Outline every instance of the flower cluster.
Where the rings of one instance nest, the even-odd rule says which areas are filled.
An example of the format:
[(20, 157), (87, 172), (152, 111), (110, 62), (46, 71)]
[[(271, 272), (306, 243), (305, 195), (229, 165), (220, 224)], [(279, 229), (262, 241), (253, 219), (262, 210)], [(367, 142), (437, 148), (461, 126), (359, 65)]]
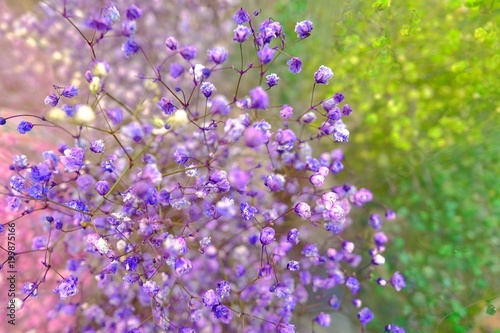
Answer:
[[(370, 190), (336, 182), (335, 175), (343, 171), (344, 153), (336, 146), (350, 139), (345, 120), (353, 111), (340, 92), (320, 101), (314, 94), (319, 85), (327, 85), (334, 75), (332, 69), (322, 65), (315, 73), (304, 73), (300, 57), (290, 55), (281, 23), (269, 18), (259, 21), (259, 12), (250, 13), (240, 7), (235, 15), (231, 42), (240, 53), (233, 65), (226, 47), (217, 45), (204, 52), (167, 34), (161, 47), (148, 45), (146, 31), (141, 35), (140, 27), (147, 10), (138, 4), (123, 8), (110, 5), (90, 14), (82, 23), (67, 14), (79, 8), (54, 8), (79, 31), (79, 35), (89, 47), (90, 63), (81, 62), (83, 82), (77, 87), (71, 81), (50, 91), (45, 101), (46, 115), (16, 115), (0, 117), (0, 125), (8, 127), (19, 117), (18, 132), (25, 135), (48, 127), (60, 140), (59, 148), (43, 152), (42, 157), (13, 156), (5, 209), (21, 216), (41, 212), (44, 232), (32, 238), (32, 250), (46, 253), (38, 271), (34, 271), (21, 290), (24, 306), (45, 296), (40, 289), (49, 287), (60, 299), (50, 314), (52, 319), (64, 313), (75, 316), (75, 324), (67, 330), (142, 332), (294, 332), (308, 306), (319, 301), (324, 305), (307, 319), (323, 327), (331, 326), (331, 311), (351, 312), (363, 328), (375, 317), (369, 306), (358, 297), (363, 290), (388, 284), (376, 267), (385, 264), (384, 251), (389, 239), (382, 230), (382, 216), (373, 211), (363, 223), (352, 217), (352, 210), (380, 211)], [(311, 81), (311, 105), (276, 105), (272, 92), (280, 88), (281, 78), (270, 70), (275, 62), (286, 63), (290, 72)], [(305, 19), (294, 27), (299, 40), (312, 36), (313, 24)], [(119, 84), (123, 72), (136, 70), (130, 64), (141, 65), (132, 81), (133, 90)], [(353, 237), (347, 230), (360, 223), (371, 230), (368, 237)], [(405, 287), (404, 276), (398, 272), (387, 278), (397, 292)], [(121, 41), (112, 54), (100, 50), (117, 39)], [(48, 287), (45, 278), (52, 274), (58, 277), (57, 285)], [(19, 225), (34, 221), (16, 217), (13, 222)], [(400, 327), (388, 325), (386, 330), (404, 332)], [(386, 220), (395, 218), (393, 212), (386, 209)], [(243, 51), (243, 44), (251, 49), (250, 56)], [(251, 88), (243, 88), (246, 77)], [(226, 83), (233, 76), (235, 85)]]

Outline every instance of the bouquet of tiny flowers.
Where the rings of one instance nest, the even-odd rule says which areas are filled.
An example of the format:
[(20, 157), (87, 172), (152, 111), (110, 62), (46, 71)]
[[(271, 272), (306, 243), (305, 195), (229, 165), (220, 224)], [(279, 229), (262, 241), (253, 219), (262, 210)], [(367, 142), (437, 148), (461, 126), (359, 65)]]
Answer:
[[(18, 135), (44, 134), (52, 146), (37, 156), (13, 155), (8, 170), (8, 183), (2, 193), (5, 220), (0, 223), (1, 271), (10, 277), (6, 325), (22, 324), (23, 328), (60, 332), (268, 332), (289, 333), (317, 326), (330, 327), (334, 311), (353, 316), (363, 332), (375, 316), (369, 306), (359, 298), (360, 291), (391, 284), (397, 292), (406, 286), (403, 275), (377, 269), (386, 262), (383, 254), (389, 239), (382, 230), (383, 221), (396, 218), (393, 211), (373, 201), (373, 194), (366, 188), (339, 183), (335, 176), (344, 171), (342, 143), (348, 141), (350, 134), (344, 121), (353, 111), (341, 92), (322, 100), (317, 92), (335, 76), (331, 68), (320, 66), (315, 73), (303, 74), (301, 57), (289, 54), (292, 45), (312, 35), (313, 23), (304, 19), (295, 25), (296, 36), (285, 38), (281, 23), (260, 13), (238, 8), (231, 22), (219, 17), (220, 25), (200, 24), (198, 38), (193, 38), (191, 16), (177, 17), (174, 27), (162, 29), (161, 11), (172, 5), (155, 1), (125, 5), (106, 5), (101, 8), (75, 1), (41, 4), (47, 19), (35, 22), (45, 49), (59, 52), (59, 68), (54, 76), (64, 82), (53, 82), (44, 101), (40, 101), (42, 112), (0, 114), (2, 130), (17, 129)], [(280, 104), (276, 95), (284, 81), (272, 68), (281, 62), (290, 73), (306, 75), (311, 83), (311, 99), (299, 105)], [(219, 0), (216, 10), (186, 1), (177, 1), (202, 17), (215, 22), (214, 13), (229, 5)], [(36, 324), (28, 319), (38, 303), (44, 306)], [(395, 324), (387, 324), (385, 332), (405, 332)], [(18, 265), (31, 257), (30, 266), (21, 273)], [(354, 218), (355, 211), (365, 215), (365, 219)], [(232, 31), (227, 41), (221, 31)]]

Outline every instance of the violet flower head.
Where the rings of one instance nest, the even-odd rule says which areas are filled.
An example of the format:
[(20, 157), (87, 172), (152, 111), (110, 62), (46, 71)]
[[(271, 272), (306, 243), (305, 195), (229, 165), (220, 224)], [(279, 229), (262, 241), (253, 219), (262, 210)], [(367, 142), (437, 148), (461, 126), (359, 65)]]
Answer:
[(60, 159), (61, 162), (64, 166), (66, 171), (69, 172), (74, 172), (78, 171), (83, 167), (84, 163), (84, 151), (82, 148), (76, 147), (77, 148), (66, 149), (64, 152), (64, 156), (61, 156)]
[(126, 15), (127, 19), (131, 20), (135, 20), (139, 19), (142, 15), (142, 9), (141, 9), (134, 4), (132, 4), (127, 8), (126, 13)]
[(400, 291), (407, 286), (404, 278), (403, 275), (398, 272), (395, 272), (392, 277), (390, 281), (391, 285), (393, 286), (395, 290), (399, 292)]
[(303, 20), (305, 21), (298, 22), (295, 27), (295, 31), (297, 34), (298, 38), (302, 39), (310, 36), (313, 29), (313, 23), (308, 20)]
[(178, 43), (176, 38), (172, 36), (171, 36), (167, 38), (165, 42), (166, 47), (173, 51), (173, 50), (177, 50), (178, 47)]
[(321, 65), (319, 69), (315, 72), (314, 77), (315, 82), (318, 84), (328, 84), (329, 81), (334, 75), (333, 71), (328, 67)]
[(233, 18), (236, 24), (240, 25), (246, 22), (250, 21), (250, 16), (248, 12), (245, 9), (241, 8), (239, 9), (238, 9)]
[(370, 309), (366, 307), (365, 307), (358, 312), (358, 318), (362, 326), (366, 326), (369, 322), (373, 320), (374, 316)]
[(265, 109), (269, 106), (269, 102), (268, 95), (264, 89), (262, 87), (258, 86), (250, 91), (251, 105), (252, 108), (261, 109)]
[(34, 127), (32, 123), (25, 121), (21, 121), (18, 126), (17, 129), (20, 134), (25, 134), (32, 130), (33, 126)]
[(278, 84), (278, 81), (281, 79), (276, 75), (278, 74), (273, 73), (266, 76), (266, 82), (270, 88)]
[(225, 48), (221, 47), (216, 47), (216, 48), (208, 50), (207, 53), (210, 62), (212, 62), (218, 65), (219, 65), (225, 62), (227, 58), (228, 54), (227, 50)]
[(267, 45), (265, 45), (261, 50), (257, 51), (257, 55), (259, 60), (262, 65), (269, 63), (273, 58), (275, 53), (275, 50), (271, 48)]
[(179, 53), (185, 60), (193, 60), (196, 56), (196, 48), (193, 46), (186, 46), (182, 48)]
[(246, 41), (250, 35), (251, 31), (250, 28), (247, 27), (242, 25), (239, 25), (234, 31), (234, 36), (233, 40), (239, 43), (242, 43)]
[(297, 74), (301, 72), (302, 66), (302, 62), (300, 58), (296, 57), (292, 57), (291, 59), (287, 61), (287, 65), (289, 66), (289, 71), (294, 74)]
[(57, 105), (59, 101), (59, 97), (55, 94), (51, 94), (47, 96), (44, 101), (44, 104), (49, 105), (53, 107), (57, 106)]
[(216, 89), (216, 87), (211, 83), (206, 81), (201, 83), (200, 89), (203, 95), (207, 98), (209, 98)]
[(329, 327), (331, 322), (331, 318), (329, 314), (322, 312), (321, 311), (315, 319), (315, 323), (316, 322), (321, 326), (325, 327)]
[(61, 94), (63, 96), (67, 98), (72, 98), (78, 95), (78, 90), (75, 86), (70, 84), (71, 85), (66, 86), (63, 90)]
[(78, 291), (77, 285), (78, 281), (78, 277), (71, 275), (63, 281), (62, 281), (58, 287), (54, 290), (53, 294), (58, 294), (61, 300), (63, 300), (67, 298), (75, 295)]
[(275, 235), (275, 231), (274, 229), (269, 227), (264, 227), (266, 228), (263, 228), (260, 234), (260, 241), (262, 244), (263, 245), (269, 245), (274, 239)]

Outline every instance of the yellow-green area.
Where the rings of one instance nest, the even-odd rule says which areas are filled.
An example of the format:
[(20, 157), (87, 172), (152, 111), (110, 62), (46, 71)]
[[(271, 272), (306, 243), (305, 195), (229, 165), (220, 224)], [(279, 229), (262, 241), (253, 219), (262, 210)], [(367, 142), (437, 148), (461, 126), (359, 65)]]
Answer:
[(331, 67), (336, 75), (327, 87), (317, 87), (315, 94), (320, 99), (342, 91), (355, 113), (345, 120), (351, 133), (351, 140), (344, 148), (349, 174), (341, 178), (372, 189), (378, 199), (396, 210), (399, 218), (393, 223), (387, 222), (385, 227), (393, 242), (387, 252), (388, 264), (387, 271), (400, 270), (408, 279), (408, 288), (399, 294), (382, 288), (370, 288), (370, 294), (363, 294), (364, 304), (374, 309), (377, 320), (369, 327), (378, 332), (386, 323), (393, 322), (407, 328), (407, 332), (470, 332), (474, 326), (480, 333), (478, 319), (488, 312), (489, 304), (500, 297), (500, 152), (500, 83), (500, 6), (498, 1), (483, 0), (419, 1), (415, 0), (339, 1), (324, 0), (306, 1), (273, 0), (260, 3), (266, 16), (270, 15), (283, 25), (288, 41), (297, 39), (293, 30), (296, 22), (306, 19), (314, 21), (313, 35), (286, 50), (290, 55), (302, 57), (304, 68), (298, 76), (288, 73), (283, 63), (279, 73), (284, 83), (280, 91), (280, 103), (308, 106), (314, 73), (321, 64)]

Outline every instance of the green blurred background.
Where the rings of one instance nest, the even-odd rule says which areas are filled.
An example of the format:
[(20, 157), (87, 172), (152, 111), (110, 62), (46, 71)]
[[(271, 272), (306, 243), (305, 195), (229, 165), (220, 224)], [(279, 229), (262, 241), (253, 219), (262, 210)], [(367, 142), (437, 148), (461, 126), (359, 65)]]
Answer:
[[(500, 332), (500, 313), (495, 311), (500, 299), (500, 107), (498, 103), (500, 62), (499, 34), (500, 11), (498, 2), (485, 0), (418, 1), (414, 0), (340, 1), (317, 0), (313, 1), (268, 0), (258, 2), (264, 16), (271, 16), (283, 25), (288, 40), (295, 40), (294, 26), (297, 21), (308, 19), (314, 22), (313, 36), (287, 49), (288, 53), (301, 57), (305, 66), (299, 75), (287, 74), (284, 57), (279, 75), (282, 79), (281, 103), (306, 105), (310, 97), (313, 72), (322, 64), (332, 68), (335, 76), (328, 86), (316, 91), (317, 98), (326, 98), (337, 92), (343, 92), (355, 112), (346, 122), (351, 133), (351, 141), (345, 146), (347, 178), (357, 185), (372, 189), (377, 199), (393, 208), (399, 214), (396, 222), (385, 224), (384, 228), (394, 239), (388, 250), (388, 271), (400, 270), (407, 277), (408, 287), (399, 294), (384, 288), (373, 288), (370, 295), (364, 295), (365, 304), (375, 309), (376, 320), (370, 327), (381, 328), (390, 321), (407, 328), (407, 332)], [(251, 10), (259, 8), (254, 2), (246, 1), (246, 9)]]

